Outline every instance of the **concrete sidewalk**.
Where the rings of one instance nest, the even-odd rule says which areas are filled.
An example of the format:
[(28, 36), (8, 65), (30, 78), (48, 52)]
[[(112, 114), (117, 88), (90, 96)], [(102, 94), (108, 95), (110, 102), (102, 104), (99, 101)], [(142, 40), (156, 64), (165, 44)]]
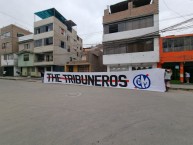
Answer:
[(41, 78), (37, 78), (25, 77), (6, 77), (8, 76), (4, 77), (0, 76), (0, 79), (9, 80), (21, 80), (25, 81), (34, 82), (40, 80), (41, 80)]
[(192, 90), (193, 92), (193, 84), (171, 84), (171, 89), (176, 90), (182, 90), (191, 91)]

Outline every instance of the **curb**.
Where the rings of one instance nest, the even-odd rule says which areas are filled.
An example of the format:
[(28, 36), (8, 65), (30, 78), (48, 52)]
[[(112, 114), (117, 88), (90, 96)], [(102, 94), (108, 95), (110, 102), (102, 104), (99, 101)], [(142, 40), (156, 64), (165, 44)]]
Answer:
[(180, 90), (189, 91), (193, 91), (193, 89), (187, 88), (169, 88), (172, 90)]
[(0, 79), (4, 80), (8, 80), (21, 81), (34, 82), (38, 81), (39, 80), (27, 79), (24, 78), (24, 79), (19, 78), (21, 79), (13, 78), (0, 78)]

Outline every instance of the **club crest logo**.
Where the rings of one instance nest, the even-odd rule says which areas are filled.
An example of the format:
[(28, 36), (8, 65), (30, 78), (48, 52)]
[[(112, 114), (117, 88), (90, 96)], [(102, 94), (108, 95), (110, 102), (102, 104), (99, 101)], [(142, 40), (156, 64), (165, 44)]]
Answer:
[(151, 84), (151, 79), (150, 81), (149, 75), (139, 74), (141, 75), (137, 75), (133, 80), (133, 83), (135, 87), (135, 88), (142, 89), (146, 89), (150, 88)]

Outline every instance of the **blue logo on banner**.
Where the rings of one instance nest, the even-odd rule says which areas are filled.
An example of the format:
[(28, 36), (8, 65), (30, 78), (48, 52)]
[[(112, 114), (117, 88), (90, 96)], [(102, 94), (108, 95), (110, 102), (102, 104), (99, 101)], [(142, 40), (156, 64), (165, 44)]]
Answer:
[(151, 81), (148, 74), (147, 75), (139, 74), (141, 75), (137, 75), (133, 80), (133, 83), (136, 88), (141, 89), (148, 89), (151, 85)]

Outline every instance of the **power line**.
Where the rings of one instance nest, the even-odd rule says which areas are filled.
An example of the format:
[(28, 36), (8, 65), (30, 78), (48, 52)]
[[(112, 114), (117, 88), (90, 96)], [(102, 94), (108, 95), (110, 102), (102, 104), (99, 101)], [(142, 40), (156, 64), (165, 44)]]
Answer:
[(173, 12), (181, 17), (185, 20), (186, 20), (184, 16), (183, 16), (177, 12), (171, 9), (167, 4), (165, 0), (163, 0), (164, 3), (167, 8)]
[[(192, 18), (190, 19), (189, 19), (180, 23), (174, 25), (163, 29), (159, 31), (161, 33), (163, 33), (169, 31), (176, 30), (180, 30), (184, 29), (193, 28), (190, 26), (185, 26), (181, 28), (178, 28), (174, 29), (174, 27), (176, 27), (186, 23), (191, 22), (193, 18)], [(85, 45), (97, 45), (97, 43), (93, 44), (82, 44)], [(159, 32), (157, 31), (154, 33), (158, 33)], [(19, 38), (17, 37), (11, 37), (14, 38)], [(57, 36), (59, 36), (58, 34)]]
[(20, 19), (14, 17), (8, 14), (1, 11), (0, 12), (1, 14), (5, 15), (14, 19), (18, 21), (20, 21), (29, 26), (32, 28), (33, 28), (33, 25), (27, 23)]
[[(182, 15), (178, 14), (180, 16), (178, 17), (174, 17), (163, 19), (156, 21), (154, 21), (154, 23), (158, 23), (164, 21), (176, 19), (184, 17), (183, 18), (186, 16), (190, 16), (193, 15), (193, 13), (189, 13), (191, 14)], [(95, 34), (98, 35), (104, 32), (102, 31), (98, 31), (94, 32), (81, 34), (78, 35), (81, 36), (86, 36)], [(1, 13), (8, 16), (13, 18), (14, 19), (18, 21), (22, 21), (21, 20), (14, 17), (5, 13), (0, 11), (0, 13)], [(33, 26), (26, 23), (24, 23), (31, 27), (33, 27)], [(170, 9), (165, 2), (164, 0), (165, 5)]]

